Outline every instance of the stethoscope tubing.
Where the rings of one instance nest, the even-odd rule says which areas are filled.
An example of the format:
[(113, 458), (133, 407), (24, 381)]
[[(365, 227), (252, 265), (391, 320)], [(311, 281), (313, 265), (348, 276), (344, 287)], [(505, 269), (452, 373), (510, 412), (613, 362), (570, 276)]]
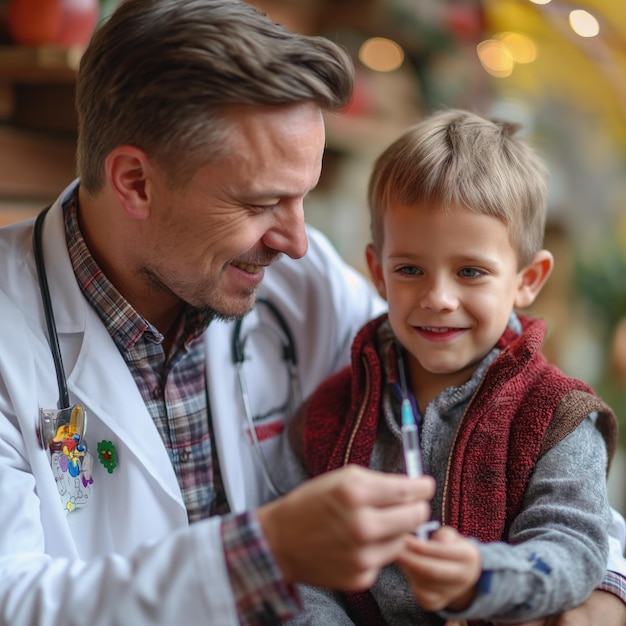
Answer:
[(261, 448), (261, 444), (253, 421), (245, 377), (243, 373), (243, 364), (237, 361), (236, 366), (240, 391), (244, 405), (244, 410), (248, 427), (255, 451), (260, 462), (263, 475), (267, 485), (274, 496), (278, 497), (284, 494), (272, 477), (268, 462)]
[[(232, 359), (237, 371), (239, 387), (242, 398), (246, 420), (255, 451), (260, 462), (265, 481), (273, 494), (278, 497), (285, 494), (285, 491), (280, 489), (273, 478), (266, 458), (259, 440), (254, 422), (243, 366), (245, 359), (245, 346), (247, 335), (243, 337), (241, 333), (242, 329), (243, 317), (237, 321), (233, 332), (232, 349)], [(267, 325), (280, 338), (283, 348), (283, 359), (287, 364), (289, 379), (289, 392), (293, 407), (299, 407), (302, 401), (302, 396), (297, 366), (297, 355), (294, 341), (285, 318), (274, 304), (265, 298), (257, 298), (256, 304), (265, 306), (270, 312), (280, 330)], [(288, 397), (287, 408), (290, 405)]]
[(58, 408), (65, 409), (70, 407), (69, 395), (56, 326), (43, 255), (42, 240), (42, 231), (45, 217), (50, 207), (46, 207), (36, 218), (33, 230), (33, 249), (44, 314), (50, 347), (55, 369), (59, 393)]
[[(266, 298), (258, 297), (256, 300), (256, 305), (261, 304), (267, 308), (285, 336), (286, 341), (283, 341), (284, 354), (283, 355), (284, 360), (291, 363), (294, 367), (297, 367), (297, 355), (292, 334), (284, 317), (275, 305)], [(245, 358), (244, 348), (246, 339), (242, 339), (241, 331), (244, 318), (239, 318), (236, 323), (233, 334), (232, 347), (232, 359), (235, 364), (244, 362)]]

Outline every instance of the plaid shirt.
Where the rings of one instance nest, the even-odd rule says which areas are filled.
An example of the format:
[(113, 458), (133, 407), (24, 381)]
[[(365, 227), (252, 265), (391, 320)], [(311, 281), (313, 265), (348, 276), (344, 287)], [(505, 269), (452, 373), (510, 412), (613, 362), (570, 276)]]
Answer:
[[(108, 280), (91, 255), (81, 234), (78, 219), (78, 186), (75, 191), (64, 204), (66, 238), (73, 268), (81, 291), (100, 317), (128, 366), (149, 412), (161, 436), (176, 474), (186, 507), (190, 523), (215, 515), (228, 513), (229, 509), (212, 438), (206, 382), (203, 334), (211, 320), (209, 316), (187, 306), (177, 324), (174, 340), (167, 356), (162, 348), (163, 335), (128, 303)], [(254, 514), (227, 515), (222, 522), (221, 530), (230, 579), (242, 624), (251, 625), (277, 623), (291, 617), (298, 607), (296, 593), (283, 582)]]
[(607, 571), (601, 584), (597, 588), (597, 589), (608, 592), (618, 597), (623, 602), (626, 604), (626, 578), (615, 572)]

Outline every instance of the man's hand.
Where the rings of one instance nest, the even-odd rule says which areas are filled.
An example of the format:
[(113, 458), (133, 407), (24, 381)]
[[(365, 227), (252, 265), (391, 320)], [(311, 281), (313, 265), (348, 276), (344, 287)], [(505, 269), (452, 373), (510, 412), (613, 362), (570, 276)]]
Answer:
[(521, 626), (626, 626), (626, 605), (616, 596), (610, 593), (602, 591), (594, 591), (588, 599), (580, 606), (565, 612), (557, 616), (552, 616), (542, 620), (536, 620), (517, 625)]
[(258, 509), (257, 515), (266, 538), (286, 582), (307, 584), (344, 590), (364, 590), (372, 585), (382, 567), (394, 561), (405, 547), (406, 535), (428, 519), (430, 514), (430, 500), (434, 493), (434, 481), (429, 477), (411, 479), (403, 475), (381, 473), (355, 466), (347, 466), (305, 482), (285, 496)]
[(471, 603), (475, 595), (475, 587), (481, 573), (481, 560), (479, 551), (475, 543), (464, 537), (451, 527), (443, 527), (432, 535), (431, 539), (426, 541), (412, 537), (407, 540), (407, 550), (400, 555), (398, 562), (408, 580), (412, 590), (421, 607), (431, 611), (447, 608), (454, 611), (462, 610)]

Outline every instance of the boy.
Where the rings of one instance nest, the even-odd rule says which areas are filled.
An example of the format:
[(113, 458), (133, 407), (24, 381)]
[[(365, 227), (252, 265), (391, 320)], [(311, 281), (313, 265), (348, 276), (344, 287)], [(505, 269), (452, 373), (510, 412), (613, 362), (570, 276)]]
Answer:
[(545, 168), (532, 150), (515, 136), (517, 125), (488, 120), (465, 111), (448, 111), (434, 115), (409, 130), (379, 157), (371, 177), (369, 193), (373, 240), (365, 254), (377, 291), (388, 301), (389, 314), (367, 324), (353, 342), (353, 366), (327, 380), (304, 406), (298, 448), (308, 473), (315, 475), (351, 462), (391, 472), (405, 472), (401, 439), (401, 404), (410, 402), (419, 427), (424, 470), (437, 480), (431, 515), (445, 525), (427, 541), (412, 537), (399, 563), (385, 568), (368, 593), (343, 595), (312, 589), (302, 590), (307, 612), (294, 623), (356, 624), (435, 624), (445, 618), (521, 622), (561, 612), (582, 602), (602, 579), (605, 570), (610, 516), (605, 480), (617, 433), (614, 414), (584, 382), (568, 378), (541, 355), (545, 323), (514, 312), (532, 304), (552, 270), (553, 256), (542, 248), (546, 211)]

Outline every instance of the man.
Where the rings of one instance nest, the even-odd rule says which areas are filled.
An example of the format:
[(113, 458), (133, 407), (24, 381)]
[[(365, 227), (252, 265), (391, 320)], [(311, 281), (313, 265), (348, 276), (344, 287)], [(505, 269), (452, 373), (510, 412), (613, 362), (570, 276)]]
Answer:
[[(325, 138), (321, 110), (342, 107), (351, 93), (349, 59), (332, 43), (289, 34), (244, 3), (207, 0), (132, 0), (125, 2), (94, 37), (82, 61), (77, 82), (79, 184), (72, 184), (38, 224), (36, 238), (48, 284), (68, 390), (59, 392), (64, 377), (53, 361), (54, 331), (46, 328), (33, 248), (33, 224), (21, 224), (1, 234), (1, 287), (0, 490), (4, 499), (0, 515), (0, 623), (5, 624), (174, 624), (268, 624), (290, 617), (299, 605), (293, 583), (303, 581), (362, 588), (403, 549), (403, 535), (427, 517), (432, 483), (347, 469), (249, 513), (269, 498), (260, 458), (273, 467), (280, 453), (277, 433), (285, 412), (258, 421), (259, 449), (253, 446), (231, 359), (232, 322), (253, 308), (257, 292), (280, 302), (280, 311), (294, 337), (304, 395), (344, 361), (353, 329), (376, 310), (363, 280), (344, 266), (321, 237), (313, 235), (306, 263), (292, 263), (307, 252), (302, 200), (318, 181)], [(256, 416), (279, 393), (283, 368), (268, 359), (261, 375), (247, 371), (248, 393)], [(258, 359), (269, 323), (244, 345), (245, 357)], [(240, 333), (243, 342), (267, 312), (247, 317)], [(56, 414), (57, 402), (69, 410)]]
[[(305, 233), (302, 204), (319, 178), (324, 139), (321, 110), (342, 107), (351, 92), (351, 68), (346, 56), (331, 43), (287, 33), (242, 2), (207, 0), (126, 0), (94, 36), (81, 62), (77, 83), (79, 182), (72, 183), (39, 221), (9, 227), (0, 234), (0, 492), (0, 623), (15, 626), (38, 624), (272, 624), (291, 617), (299, 608), (294, 582), (362, 590), (403, 550), (405, 534), (427, 518), (433, 482), (346, 468), (309, 483), (270, 503), (272, 483), (287, 489), (290, 477), (280, 475), (281, 428), (293, 405), (284, 403), (283, 325), (291, 335), (303, 397), (346, 361), (353, 332), (380, 309), (363, 279), (344, 265), (319, 233)], [(257, 298), (269, 299), (275, 308), (258, 306), (238, 326), (234, 321), (252, 309)]]

